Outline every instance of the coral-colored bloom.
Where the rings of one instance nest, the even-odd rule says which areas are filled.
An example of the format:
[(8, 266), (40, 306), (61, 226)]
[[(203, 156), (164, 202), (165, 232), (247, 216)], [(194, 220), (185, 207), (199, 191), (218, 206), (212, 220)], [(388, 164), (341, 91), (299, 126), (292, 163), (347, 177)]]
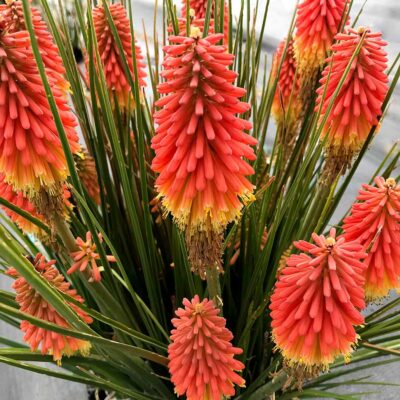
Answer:
[(340, 27), (343, 15), (347, 9), (348, 0), (305, 0), (297, 7), (295, 46), (296, 60), (302, 77), (306, 78), (312, 76), (323, 64), (333, 42), (334, 37), (338, 31)]
[[(76, 244), (80, 250), (75, 252), (71, 253), (71, 256), (75, 262), (66, 273), (70, 274), (74, 272), (79, 269), (82, 273), (88, 266), (91, 270), (92, 278), (95, 282), (99, 282), (101, 279), (101, 274), (96, 261), (100, 259), (100, 255), (97, 253), (97, 249), (96, 244), (92, 241), (92, 237), (91, 232), (86, 232), (86, 241), (79, 237), (76, 240)], [(110, 255), (105, 256), (109, 262), (116, 262), (116, 259)], [(102, 235), (99, 232), (98, 236), (101, 243), (102, 241)]]
[[(44, 22), (38, 9), (34, 7), (31, 7), (31, 14), (32, 22), (39, 49), (45, 66), (47, 75), (52, 77), (58, 88), (66, 92), (69, 88), (69, 83), (65, 78), (65, 71), (59, 51), (55, 44), (52, 36), (48, 30), (46, 23)], [(26, 30), (22, 2), (18, 0), (10, 0), (5, 4), (0, 6), (0, 14), (3, 20), (4, 28), (8, 32), (15, 32), (23, 30)]]
[[(32, 51), (28, 31), (10, 32), (3, 31), (0, 35), (0, 56), (1, 66), (0, 99), (0, 169), (5, 175), (5, 180), (13, 185), (16, 190), (21, 190), (26, 193), (37, 193), (40, 187), (45, 187), (50, 193), (53, 187), (63, 182), (67, 176), (68, 170), (66, 161), (60, 139)], [(57, 82), (51, 73), (48, 78), (72, 152), (79, 151), (78, 137), (75, 130), (76, 121), (68, 105), (64, 92), (57, 88)]]
[[(34, 217), (44, 221), (44, 217), (38, 213), (35, 207), (22, 192), (18, 191), (14, 191), (11, 185), (7, 184), (4, 180), (4, 174), (0, 174), (0, 197), (3, 198), (14, 205), (29, 213)], [(8, 207), (0, 206), (5, 212), (18, 226), (23, 232), (37, 235), (42, 233), (41, 229), (36, 225), (31, 222), (20, 215), (7, 208)]]
[(96, 204), (100, 204), (100, 191), (97, 172), (95, 162), (92, 156), (85, 150), (83, 150), (82, 155), (78, 155), (75, 159), (77, 167), (79, 177), (83, 185), (86, 189), (89, 195)]
[(216, 231), (221, 232), (226, 224), (239, 216), (242, 205), (239, 198), (246, 200), (252, 197), (253, 186), (245, 177), (254, 173), (253, 169), (243, 158), (255, 160), (254, 150), (250, 147), (258, 142), (243, 131), (252, 128), (251, 123), (236, 116), (249, 110), (250, 105), (238, 100), (246, 93), (244, 89), (233, 86), (237, 74), (227, 68), (233, 63), (233, 56), (226, 53), (226, 46), (215, 44), (222, 39), (222, 34), (215, 34), (202, 39), (198, 37), (169, 36), (169, 40), (172, 44), (164, 48), (165, 54), (163, 77), (166, 81), (158, 86), (159, 93), (168, 95), (157, 101), (156, 106), (162, 108), (153, 115), (157, 126), (155, 138), (151, 142), (156, 154), (152, 166), (153, 170), (160, 173), (155, 185), (163, 199), (163, 204), (182, 228), (189, 226), (191, 230), (204, 230), (209, 224)]
[(318, 90), (317, 109), (321, 103), (326, 89), (326, 94), (322, 105), (321, 118), (324, 118), (333, 95), (344, 72), (361, 39), (365, 35), (359, 54), (354, 60), (347, 78), (334, 102), (332, 110), (329, 114), (322, 133), (322, 138), (327, 137), (328, 156), (331, 155), (342, 160), (344, 164), (349, 164), (354, 154), (358, 151), (365, 142), (372, 127), (378, 124), (378, 118), (382, 112), (382, 104), (388, 89), (388, 78), (385, 72), (387, 65), (386, 52), (382, 49), (386, 44), (381, 38), (381, 33), (373, 33), (368, 29), (361, 28), (357, 31), (350, 28), (346, 33), (338, 33), (335, 38), (338, 42), (332, 47), (333, 55), (327, 59), (327, 65), (323, 73), (320, 86)]
[[(207, 6), (208, 0), (189, 0), (189, 6), (192, 14), (193, 13), (194, 21), (201, 19), (203, 20), (202, 26), (204, 26), (204, 18), (205, 20), (207, 10)], [(224, 1), (224, 44), (228, 45), (229, 35), (229, 11), (228, 6), (226, 1)], [(187, 4), (186, 0), (182, 0), (182, 7), (181, 11), (182, 13), (183, 21), (186, 21), (186, 10)], [(214, 2), (212, 2), (211, 13), (211, 19), (212, 25), (214, 20)], [(212, 33), (209, 29), (209, 33)]]
[[(60, 361), (63, 355), (69, 356), (79, 351), (84, 355), (88, 353), (91, 346), (89, 342), (66, 336), (36, 326), (25, 320), (21, 322), (21, 329), (25, 334), (23, 339), (30, 345), (32, 351), (36, 351), (40, 346), (42, 354), (52, 354), (55, 361)], [(46, 301), (14, 268), (9, 268), (7, 272), (8, 274), (17, 278), (13, 284), (16, 294), (16, 300), (19, 305), (21, 311), (40, 319), (57, 325), (63, 328), (71, 328), (62, 316), (58, 314), (51, 304)], [(54, 287), (58, 290), (68, 295), (78, 302), (83, 303), (83, 298), (79, 296), (75, 290), (70, 288), (70, 283), (66, 281), (63, 275), (59, 273), (55, 266), (56, 260), (46, 261), (45, 257), (38, 253), (32, 265), (40, 275), (42, 279), (46, 280)], [(92, 323), (92, 318), (75, 305), (70, 303), (69, 305), (84, 322), (88, 323)]]
[(386, 296), (391, 288), (399, 288), (400, 266), (400, 187), (392, 177), (386, 180), (380, 176), (375, 178), (376, 187), (364, 183), (357, 197), (358, 203), (353, 204), (350, 216), (345, 218), (343, 227), (346, 240), (358, 240), (368, 253), (368, 257), (365, 261), (366, 267), (366, 280), (365, 289), (367, 298), (372, 299)]
[(188, 400), (219, 400), (224, 396), (231, 396), (235, 394), (234, 385), (244, 386), (245, 380), (234, 371), (241, 371), (245, 366), (239, 361), (234, 359), (234, 355), (242, 353), (242, 349), (233, 347), (231, 343), (233, 335), (225, 326), (227, 321), (222, 317), (218, 316), (220, 310), (216, 307), (212, 301), (204, 299), (201, 303), (197, 295), (190, 301), (184, 298), (183, 302), (184, 308), (179, 308), (176, 312), (177, 317), (171, 321), (175, 328), (171, 332), (171, 343), (168, 348), (171, 379), (175, 386), (175, 391), (179, 396), (185, 394)]
[[(118, 105), (122, 109), (127, 109), (129, 105), (133, 108), (134, 102), (129, 81), (124, 68), (117, 44), (115, 40), (103, 6), (100, 5), (93, 9), (93, 19), (98, 45), (98, 49), (103, 66), (107, 85), (111, 101), (116, 96)], [(132, 45), (132, 38), (130, 28), (130, 23), (124, 6), (121, 3), (109, 4), (109, 10), (119, 36), (129, 68), (132, 77), (136, 76), (133, 64)], [(146, 74), (144, 70), (143, 56), (140, 48), (136, 43), (135, 48), (136, 65), (138, 76), (138, 82), (139, 86), (145, 86), (145, 80)]]
[[(279, 125), (284, 124), (291, 131), (295, 130), (299, 120), (301, 108), (301, 103), (299, 99), (299, 94), (300, 84), (299, 75), (296, 71), (296, 62), (294, 57), (293, 40), (290, 40), (287, 46), (285, 57), (282, 63), (274, 98), (271, 110), (275, 119)], [(271, 77), (272, 81), (276, 79), (279, 68), (286, 45), (286, 40), (282, 40), (279, 45), (273, 60)]]
[(280, 274), (271, 301), (272, 332), (275, 343), (289, 363), (309, 366), (326, 366), (334, 360), (336, 356), (349, 354), (356, 341), (356, 334), (354, 326), (363, 323), (364, 319), (359, 310), (365, 308), (364, 295), (364, 280), (365, 264), (359, 261), (367, 256), (358, 242), (346, 242), (343, 236), (335, 240), (335, 230), (331, 229), (329, 237), (319, 236), (314, 233), (312, 237), (315, 245), (304, 241), (294, 242), (295, 247), (304, 252), (298, 255), (291, 255), (287, 261), (287, 265)]

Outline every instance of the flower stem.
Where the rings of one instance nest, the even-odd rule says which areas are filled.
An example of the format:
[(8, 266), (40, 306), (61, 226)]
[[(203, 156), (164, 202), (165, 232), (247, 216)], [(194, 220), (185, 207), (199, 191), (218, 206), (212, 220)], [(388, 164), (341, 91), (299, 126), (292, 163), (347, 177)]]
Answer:
[(57, 232), (62, 240), (65, 246), (70, 253), (78, 250), (77, 246), (75, 242), (75, 239), (67, 223), (62, 217), (61, 215), (57, 214), (54, 218), (54, 224), (56, 228)]
[(223, 302), (222, 302), (220, 282), (219, 279), (219, 272), (217, 266), (215, 264), (207, 268), (207, 272), (206, 276), (207, 280), (207, 286), (208, 290), (209, 298), (213, 300), (215, 305), (222, 310)]

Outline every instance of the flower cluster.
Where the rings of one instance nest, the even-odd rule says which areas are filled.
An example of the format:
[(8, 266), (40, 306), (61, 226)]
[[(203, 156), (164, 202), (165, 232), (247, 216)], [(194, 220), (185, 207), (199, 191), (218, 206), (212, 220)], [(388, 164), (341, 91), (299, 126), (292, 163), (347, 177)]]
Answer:
[(345, 218), (343, 228), (346, 240), (357, 240), (364, 248), (369, 253), (365, 261), (366, 267), (366, 279), (365, 290), (368, 299), (376, 299), (387, 295), (390, 289), (399, 288), (400, 268), (400, 187), (393, 178), (385, 179), (381, 177), (375, 177), (375, 187), (364, 183), (357, 198), (358, 202), (353, 204), (350, 216)]
[(233, 335), (225, 326), (226, 322), (223, 317), (218, 316), (220, 310), (216, 308), (213, 302), (207, 299), (201, 301), (197, 295), (190, 301), (184, 298), (183, 302), (184, 308), (179, 308), (176, 312), (177, 317), (171, 321), (175, 328), (171, 332), (171, 343), (168, 348), (169, 358), (169, 368), (171, 375), (171, 379), (175, 386), (175, 390), (178, 395), (186, 394), (188, 400), (219, 400), (224, 396), (232, 396), (236, 393), (233, 385), (244, 386), (245, 380), (234, 371), (241, 371), (245, 366), (239, 361), (234, 359), (235, 355), (243, 353), (241, 349), (232, 346), (231, 342)]
[(302, 77), (306, 81), (315, 76), (315, 72), (323, 65), (326, 57), (329, 52), (335, 36), (344, 20), (348, 5), (348, 0), (303, 0), (298, 6), (297, 10), (295, 44), (295, 50), (297, 63)]
[[(69, 269), (66, 273), (70, 274), (78, 270), (85, 271), (88, 266), (91, 270), (92, 280), (98, 283), (101, 279), (101, 274), (96, 261), (100, 259), (100, 255), (97, 252), (97, 248), (96, 244), (92, 241), (92, 237), (91, 232), (86, 232), (86, 241), (79, 237), (76, 240), (76, 246), (80, 249), (76, 251), (71, 253), (71, 257), (75, 262)], [(107, 255), (106, 257), (109, 262), (116, 262), (115, 256)], [(101, 243), (103, 241), (102, 236), (99, 232), (98, 237)]]
[(294, 246), (304, 253), (291, 255), (286, 261), (286, 266), (280, 273), (271, 301), (272, 332), (275, 343), (289, 363), (304, 365), (308, 367), (320, 366), (325, 367), (340, 355), (348, 355), (357, 338), (354, 326), (362, 324), (364, 320), (360, 312), (365, 306), (364, 295), (365, 265), (362, 261), (366, 256), (358, 242), (347, 242), (344, 237), (336, 238), (336, 231), (332, 229), (328, 237), (312, 235), (314, 244), (303, 241), (295, 242)]
[[(79, 352), (85, 355), (89, 352), (91, 346), (89, 342), (67, 336), (38, 327), (25, 320), (21, 322), (21, 330), (25, 333), (24, 337), (24, 341), (30, 345), (32, 351), (36, 351), (40, 346), (42, 354), (51, 354), (56, 362), (60, 362), (63, 355), (69, 356)], [(71, 328), (65, 319), (41, 296), (39, 292), (35, 289), (13, 268), (9, 268), (7, 272), (10, 275), (16, 277), (13, 287), (16, 292), (16, 300), (19, 305), (21, 311), (39, 319), (52, 323), (64, 328)], [(56, 260), (46, 261), (44, 256), (38, 253), (33, 262), (33, 266), (43, 279), (47, 281), (55, 288), (71, 297), (82, 304), (84, 300), (78, 295), (76, 291), (70, 288), (70, 284), (65, 280), (64, 276), (60, 274), (55, 266)], [(83, 321), (89, 324), (93, 321), (87, 314), (74, 304), (70, 303), (69, 305)]]
[[(11, 5), (1, 9), (0, 60), (3, 66), (0, 87), (0, 169), (5, 175), (5, 181), (11, 184), (17, 190), (23, 191), (31, 197), (43, 187), (50, 193), (60, 187), (68, 172), (67, 164), (59, 136), (32, 50), (29, 34), (24, 28), (24, 23), (12, 24), (19, 19), (14, 19), (13, 2)], [(41, 44), (41, 53), (46, 52), (46, 72), (53, 94), (72, 152), (79, 151), (78, 137), (75, 130), (76, 120), (68, 105), (64, 90), (60, 88), (60, 84), (65, 90), (61, 75), (61, 69), (56, 69), (55, 64), (60, 64), (59, 56), (49, 41), (47, 34), (43, 33), (45, 29), (41, 23), (36, 22), (36, 31)], [(16, 10), (21, 9), (17, 2)]]
[[(365, 142), (372, 127), (378, 124), (378, 118), (382, 113), (382, 104), (388, 90), (388, 78), (385, 72), (387, 65), (386, 52), (382, 49), (386, 44), (381, 38), (381, 33), (375, 33), (366, 28), (361, 28), (357, 31), (349, 28), (346, 32), (337, 34), (335, 38), (337, 42), (332, 47), (333, 55), (326, 60), (326, 65), (320, 81), (321, 85), (317, 91), (318, 95), (316, 110), (322, 102), (321, 119), (325, 118), (325, 114), (329, 112), (322, 133), (322, 138), (326, 137), (327, 159), (335, 159), (340, 169), (348, 167), (354, 155)], [(361, 46), (352, 64), (343, 85), (333, 103), (331, 112), (329, 106), (340, 81), (350, 61), (358, 46)]]
[(166, 81), (158, 86), (159, 93), (167, 95), (157, 101), (156, 106), (162, 108), (153, 115), (158, 128), (151, 144), (156, 154), (151, 168), (160, 174), (156, 181), (156, 186), (163, 199), (163, 203), (167, 210), (171, 212), (180, 226), (203, 230), (208, 225), (212, 224), (212, 229), (219, 231), (239, 216), (242, 205), (239, 199), (249, 199), (254, 188), (245, 177), (254, 173), (253, 169), (243, 158), (255, 160), (254, 152), (250, 146), (258, 142), (243, 131), (252, 128), (251, 123), (235, 115), (248, 111), (250, 105), (238, 99), (246, 94), (244, 89), (232, 86), (237, 74), (227, 68), (233, 63), (233, 56), (227, 53), (225, 46), (215, 44), (222, 39), (222, 34), (215, 34), (202, 39), (197, 37), (169, 36), (170, 45), (163, 48), (166, 54), (162, 75)]
[[(103, 65), (107, 87), (112, 101), (115, 95), (117, 104), (122, 110), (126, 110), (130, 107), (134, 107), (134, 101), (131, 90), (131, 86), (121, 59), (120, 52), (107, 17), (104, 6), (100, 5), (93, 9), (93, 18), (100, 57)], [(130, 23), (124, 6), (120, 3), (109, 4), (109, 11), (119, 37), (129, 68), (130, 74), (135, 78), (135, 71), (132, 50), (132, 38), (130, 28)], [(135, 44), (135, 54), (137, 77), (138, 83), (140, 87), (145, 86), (145, 80), (146, 74), (144, 70), (143, 56), (139, 46)]]

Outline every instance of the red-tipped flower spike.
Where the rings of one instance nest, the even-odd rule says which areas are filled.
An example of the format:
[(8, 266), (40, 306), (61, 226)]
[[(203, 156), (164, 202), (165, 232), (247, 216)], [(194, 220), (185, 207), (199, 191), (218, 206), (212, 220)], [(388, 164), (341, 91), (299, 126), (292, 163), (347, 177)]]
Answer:
[(272, 334), (276, 344), (289, 364), (298, 364), (310, 367), (325, 367), (340, 355), (347, 356), (356, 341), (355, 325), (362, 324), (364, 320), (359, 310), (365, 308), (364, 295), (364, 279), (365, 265), (360, 260), (366, 257), (361, 245), (356, 242), (346, 242), (343, 236), (335, 240), (335, 230), (331, 229), (329, 237), (319, 236), (314, 233), (312, 237), (315, 245), (304, 241), (294, 242), (295, 247), (304, 252), (298, 255), (292, 255), (287, 259), (286, 266), (280, 274), (271, 300)]
[[(96, 260), (100, 260), (100, 256), (97, 252), (96, 244), (92, 241), (92, 237), (91, 232), (86, 232), (86, 241), (79, 237), (76, 240), (76, 244), (80, 250), (75, 252), (71, 253), (71, 256), (75, 262), (67, 272), (69, 275), (79, 269), (82, 273), (88, 266), (91, 270), (92, 277), (90, 281), (100, 282), (101, 278), (101, 274), (98, 266)], [(116, 262), (115, 256), (107, 255), (106, 257), (109, 262)], [(99, 232), (98, 237), (101, 243), (103, 241), (102, 236)]]
[[(10, 33), (3, 31), (0, 35), (0, 59), (1, 63), (0, 102), (0, 169), (5, 175), (5, 180), (13, 185), (16, 190), (20, 190), (31, 195), (38, 192), (41, 187), (46, 188), (48, 192), (65, 180), (68, 170), (66, 161), (60, 139), (32, 51), (28, 31), (22, 31)], [(48, 78), (72, 152), (79, 151), (78, 137), (75, 131), (76, 121), (68, 105), (64, 93), (56, 87), (57, 82), (51, 73)]]
[(376, 176), (375, 181), (376, 187), (364, 183), (357, 197), (358, 202), (353, 204), (350, 216), (345, 218), (343, 227), (346, 240), (358, 240), (368, 253), (368, 257), (365, 261), (366, 267), (366, 278), (365, 289), (367, 298), (374, 299), (387, 295), (390, 289), (399, 288), (400, 266), (400, 187), (393, 178), (386, 179)]
[[(298, 97), (300, 86), (299, 75), (296, 71), (296, 62), (294, 57), (293, 40), (290, 40), (287, 46), (285, 57), (282, 63), (271, 111), (278, 124), (283, 124), (284, 122), (286, 126), (292, 127), (298, 123), (301, 108), (301, 104)], [(279, 68), (286, 45), (286, 39), (281, 41), (278, 47), (273, 60), (271, 78), (272, 80), (276, 79)]]
[[(127, 109), (129, 106), (134, 108), (134, 102), (129, 81), (124, 68), (117, 44), (115, 40), (103, 6), (100, 5), (93, 9), (93, 18), (99, 53), (103, 66), (107, 85), (111, 101), (116, 96), (118, 105), (122, 109)], [(124, 52), (132, 77), (136, 76), (133, 64), (132, 47), (132, 38), (130, 28), (130, 23), (124, 6), (121, 3), (109, 4), (109, 10), (120, 39)], [(144, 69), (143, 56), (139, 46), (135, 45), (136, 66), (138, 75), (138, 83), (140, 87), (145, 86), (145, 80), (146, 74)]]
[[(11, 185), (7, 184), (4, 180), (4, 174), (0, 174), (0, 197), (3, 198), (14, 205), (29, 213), (34, 217), (44, 221), (44, 217), (38, 213), (35, 207), (22, 192), (18, 191), (14, 191)], [(37, 235), (42, 233), (41, 229), (36, 225), (31, 222), (20, 215), (9, 209), (7, 207), (1, 206), (1, 207), (5, 212), (18, 226), (23, 232)]]
[[(21, 322), (21, 330), (25, 333), (24, 337), (24, 341), (30, 345), (32, 351), (36, 351), (40, 346), (42, 354), (52, 354), (54, 360), (59, 362), (63, 355), (70, 356), (78, 352), (82, 353), (83, 355), (88, 354), (91, 346), (89, 342), (67, 336), (40, 328), (25, 320)], [(52, 305), (45, 300), (14, 268), (9, 268), (7, 272), (8, 274), (17, 278), (13, 284), (16, 294), (16, 300), (19, 305), (21, 311), (40, 319), (57, 325), (63, 328), (71, 328), (61, 315), (59, 315)], [(64, 276), (60, 274), (55, 266), (56, 260), (46, 261), (45, 257), (38, 253), (33, 263), (35, 269), (40, 275), (42, 279), (46, 280), (58, 290), (68, 295), (82, 304), (84, 300), (78, 295), (76, 291), (70, 288), (70, 283), (65, 280)], [(93, 319), (75, 305), (70, 303), (69, 305), (83, 321), (89, 324)]]
[[(252, 197), (253, 186), (245, 177), (254, 173), (253, 169), (243, 158), (255, 160), (254, 150), (250, 147), (258, 142), (244, 131), (252, 128), (251, 123), (236, 116), (249, 110), (250, 105), (239, 100), (246, 91), (233, 85), (237, 74), (227, 68), (233, 63), (233, 55), (227, 54), (225, 45), (215, 45), (222, 39), (222, 34), (215, 34), (202, 39), (197, 36), (193, 37), (169, 36), (170, 45), (164, 48), (165, 55), (163, 76), (166, 81), (158, 86), (158, 93), (167, 95), (157, 101), (156, 106), (162, 108), (153, 115), (157, 126), (155, 138), (151, 142), (156, 154), (152, 166), (153, 170), (160, 173), (155, 185), (163, 199), (163, 204), (182, 228), (188, 227), (192, 230), (208, 230), (211, 225), (214, 231), (221, 232), (227, 224), (239, 216), (242, 205), (240, 198), (246, 200)], [(192, 28), (193, 33), (199, 32), (197, 28)]]
[(299, 5), (297, 9), (295, 48), (297, 62), (301, 75), (306, 79), (313, 76), (318, 69), (322, 66), (333, 42), (334, 37), (340, 27), (343, 16), (347, 9), (348, 0), (303, 0)]
[[(65, 74), (65, 71), (59, 51), (55, 44), (52, 36), (48, 30), (46, 23), (44, 22), (38, 9), (34, 7), (31, 7), (31, 14), (32, 22), (39, 49), (45, 66), (47, 75), (51, 75), (53, 80), (59, 88), (65, 92), (69, 90), (69, 82), (64, 78)], [(5, 5), (0, 5), (0, 15), (3, 20), (4, 28), (2, 28), (8, 32), (17, 32), (22, 30), (26, 30), (22, 2), (18, 0), (8, 0)]]
[(171, 321), (175, 328), (171, 332), (171, 343), (168, 348), (171, 379), (175, 386), (175, 391), (179, 396), (185, 394), (188, 400), (219, 400), (224, 396), (233, 396), (235, 392), (234, 385), (244, 386), (245, 380), (234, 371), (241, 371), (245, 366), (239, 361), (234, 359), (235, 354), (242, 354), (242, 349), (233, 347), (231, 343), (233, 335), (225, 326), (227, 321), (218, 315), (220, 311), (211, 300), (204, 299), (201, 303), (197, 295), (190, 301), (184, 298), (183, 302), (184, 308), (179, 308), (176, 312), (177, 317)]
[(381, 33), (373, 33), (369, 29), (361, 28), (357, 31), (350, 28), (346, 33), (337, 34), (335, 38), (338, 42), (332, 47), (333, 55), (327, 59), (327, 65), (323, 73), (320, 86), (318, 90), (317, 108), (318, 108), (326, 91), (325, 97), (322, 105), (321, 118), (324, 117), (336, 88), (344, 73), (346, 68), (360, 41), (364, 37), (359, 54), (354, 60), (349, 73), (339, 93), (334, 102), (332, 110), (329, 114), (322, 133), (322, 138), (327, 137), (328, 154), (349, 163), (354, 154), (362, 147), (372, 127), (378, 124), (378, 118), (382, 113), (382, 104), (388, 90), (388, 78), (385, 72), (387, 65), (386, 53), (382, 48), (387, 44), (381, 38)]

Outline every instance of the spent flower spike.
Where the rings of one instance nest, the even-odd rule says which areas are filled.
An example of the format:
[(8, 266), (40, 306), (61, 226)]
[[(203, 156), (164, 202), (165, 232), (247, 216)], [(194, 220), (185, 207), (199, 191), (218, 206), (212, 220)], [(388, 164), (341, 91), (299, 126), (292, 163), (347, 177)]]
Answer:
[(365, 289), (367, 299), (372, 300), (386, 296), (390, 289), (400, 288), (400, 185), (392, 178), (375, 177), (374, 181), (376, 186), (363, 184), (356, 201), (352, 206), (350, 215), (345, 218), (343, 228), (346, 240), (358, 240), (368, 254), (365, 261), (366, 267), (366, 276)]
[(364, 282), (365, 264), (361, 261), (367, 256), (358, 242), (347, 242), (343, 236), (336, 239), (335, 229), (331, 229), (329, 236), (313, 234), (312, 238), (315, 244), (304, 241), (294, 242), (294, 246), (304, 253), (291, 255), (286, 261), (286, 265), (279, 275), (271, 301), (272, 333), (274, 341), (289, 365), (299, 365), (308, 368), (318, 367), (325, 368), (339, 355), (348, 356), (357, 340), (357, 336), (354, 327), (363, 323), (364, 319), (359, 311), (365, 307), (364, 296)]
[[(61, 362), (62, 356), (70, 356), (79, 352), (83, 355), (88, 355), (91, 346), (89, 342), (71, 337), (44, 329), (36, 326), (25, 320), (21, 321), (21, 329), (25, 334), (23, 340), (29, 344), (32, 351), (36, 351), (40, 347), (42, 355), (49, 354), (53, 356), (54, 361)], [(69, 329), (71, 327), (63, 317), (54, 309), (52, 305), (45, 300), (38, 291), (31, 286), (18, 272), (15, 268), (9, 268), (7, 274), (16, 278), (13, 287), (16, 292), (16, 301), (19, 305), (21, 311), (44, 321), (58, 325), (60, 327)], [(71, 289), (70, 285), (55, 267), (56, 261), (54, 260), (47, 261), (43, 255), (38, 253), (33, 262), (33, 267), (39, 273), (41, 278), (49, 282), (53, 287), (69, 296), (79, 303), (84, 303), (83, 298), (77, 294), (76, 290)], [(92, 318), (74, 304), (69, 303), (69, 305), (83, 321), (89, 324), (92, 323)]]
[(171, 343), (168, 348), (169, 360), (169, 367), (172, 382), (175, 386), (175, 392), (180, 396), (186, 394), (187, 400), (220, 400), (225, 396), (229, 397), (235, 394), (234, 384), (243, 387), (245, 383), (244, 379), (234, 371), (241, 371), (245, 366), (233, 356), (242, 353), (242, 349), (233, 347), (231, 343), (234, 335), (225, 327), (226, 320), (218, 315), (220, 311), (211, 300), (205, 299), (201, 302), (197, 294), (190, 302), (187, 298), (183, 300), (184, 308), (179, 308), (176, 312), (176, 317), (171, 321), (175, 328), (171, 332)]
[[(71, 274), (79, 269), (80, 273), (84, 271), (89, 267), (91, 270), (92, 277), (88, 280), (98, 282), (101, 280), (101, 274), (96, 261), (100, 259), (100, 255), (97, 252), (96, 244), (92, 240), (92, 236), (91, 232), (86, 232), (86, 242), (80, 236), (76, 240), (76, 244), (79, 250), (71, 253), (71, 256), (75, 262), (68, 270), (67, 273)], [(109, 262), (116, 262), (115, 256), (107, 255), (106, 257)], [(99, 232), (98, 237), (101, 243), (103, 240), (101, 234)]]

